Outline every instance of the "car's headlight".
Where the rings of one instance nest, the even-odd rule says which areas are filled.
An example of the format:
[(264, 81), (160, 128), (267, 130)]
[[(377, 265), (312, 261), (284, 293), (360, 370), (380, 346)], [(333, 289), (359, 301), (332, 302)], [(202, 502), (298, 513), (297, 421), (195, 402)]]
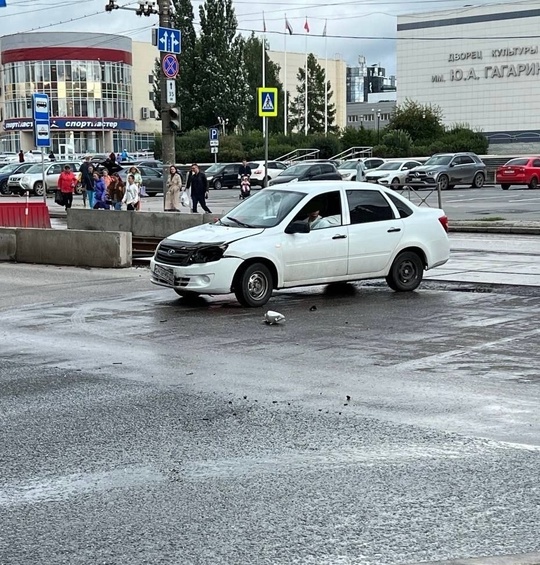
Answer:
[(207, 176), (207, 181), (212, 181), (214, 177), (212, 176)]
[(428, 176), (432, 177), (436, 176), (437, 172), (433, 171), (429, 171), (425, 174)]
[(298, 182), (299, 180), (298, 178), (295, 178), (291, 179), (292, 180), (288, 182)]
[(196, 249), (191, 255), (189, 259), (189, 264), (200, 263), (205, 263), (220, 260), (228, 247), (228, 244), (210, 245)]

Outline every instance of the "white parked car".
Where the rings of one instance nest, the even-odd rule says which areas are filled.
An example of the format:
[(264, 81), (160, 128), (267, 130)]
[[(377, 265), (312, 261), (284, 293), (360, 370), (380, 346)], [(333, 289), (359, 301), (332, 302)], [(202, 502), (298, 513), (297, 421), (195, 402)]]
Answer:
[[(250, 180), (251, 182), (251, 186), (263, 186), (264, 176), (265, 178), (264, 171), (265, 162), (264, 161), (253, 161), (249, 163), (252, 173)], [(268, 181), (276, 177), (280, 174), (287, 168), (287, 164), (277, 161), (268, 161)]]
[(389, 186), (394, 189), (398, 189), (404, 186), (408, 171), (422, 164), (417, 161), (411, 160), (392, 160), (384, 163), (376, 169), (367, 172), (365, 176), (367, 182), (371, 182)]
[(388, 285), (395, 291), (413, 291), (422, 283), (423, 271), (446, 263), (449, 258), (449, 241), (447, 235), (447, 219), (442, 209), (416, 206), (400, 195), (381, 186), (340, 181), (321, 181), (270, 187), (245, 200), (216, 222), (183, 230), (168, 237), (160, 243), (151, 262), (151, 282), (172, 289), (180, 296), (234, 293), (243, 306), (262, 307), (270, 298), (274, 289), (385, 277)]
[(80, 168), (80, 163), (71, 161), (59, 161), (53, 162), (47, 161), (45, 163), (45, 189), (43, 184), (43, 180), (42, 167), (41, 163), (36, 163), (22, 173), (16, 173), (10, 176), (8, 180), (8, 190), (15, 194), (23, 194), (27, 191), (33, 194), (40, 196), (44, 195), (44, 190), (52, 191), (58, 188), (58, 179), (65, 165), (69, 165), (74, 173), (78, 172)]
[[(338, 167), (338, 171), (341, 175), (343, 180), (352, 181), (361, 181), (365, 180), (365, 176), (367, 169), (365, 165), (362, 160), (348, 160), (341, 163)], [(358, 172), (359, 168), (361, 173), (361, 178), (358, 178)]]

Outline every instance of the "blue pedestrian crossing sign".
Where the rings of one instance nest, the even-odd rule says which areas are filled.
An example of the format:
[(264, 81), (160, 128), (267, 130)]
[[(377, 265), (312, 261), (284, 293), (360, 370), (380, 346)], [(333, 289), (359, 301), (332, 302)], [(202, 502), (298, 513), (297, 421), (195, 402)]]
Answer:
[(277, 88), (272, 88), (262, 87), (257, 89), (258, 97), (258, 115), (261, 117), (276, 117), (278, 114), (278, 92)]

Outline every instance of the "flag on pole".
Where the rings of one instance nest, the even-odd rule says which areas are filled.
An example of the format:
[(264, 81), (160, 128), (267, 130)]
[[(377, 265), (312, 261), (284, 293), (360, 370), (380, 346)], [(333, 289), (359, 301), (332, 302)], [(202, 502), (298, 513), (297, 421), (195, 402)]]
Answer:
[(310, 32), (310, 30), (307, 18), (306, 16), (306, 20), (304, 26), (305, 31), (308, 33)]
[(325, 38), (327, 34), (327, 20), (325, 20), (325, 23), (322, 34)]
[(285, 17), (285, 28), (291, 36), (293, 33), (293, 29), (286, 16)]
[(263, 10), (263, 32), (266, 33), (267, 31), (264, 12)]

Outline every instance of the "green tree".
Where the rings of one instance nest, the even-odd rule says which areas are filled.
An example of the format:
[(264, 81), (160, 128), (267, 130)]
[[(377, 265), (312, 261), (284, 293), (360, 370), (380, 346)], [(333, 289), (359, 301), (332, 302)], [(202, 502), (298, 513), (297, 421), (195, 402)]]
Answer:
[[(308, 90), (307, 94), (308, 102), (307, 120), (308, 126), (308, 133), (324, 133), (325, 119), (325, 73), (323, 68), (319, 65), (315, 56), (311, 52), (308, 56), (307, 65)], [(305, 68), (299, 68), (297, 75), (298, 83), (296, 97), (291, 101), (289, 113), (291, 127), (305, 134)], [(333, 95), (330, 82), (327, 83), (328, 93), (327, 120), (328, 132), (334, 132), (338, 130), (334, 124), (336, 111), (335, 104), (330, 102)]]
[[(252, 33), (251, 36), (244, 41), (243, 57), (244, 61), (243, 70), (243, 74), (247, 84), (249, 95), (249, 100), (246, 106), (246, 113), (243, 125), (245, 130), (253, 130), (262, 129), (262, 119), (258, 116), (257, 99), (257, 88), (262, 87), (262, 51), (263, 45), (261, 40)], [(268, 120), (269, 127), (269, 131), (273, 133), (279, 131), (283, 131), (284, 111), (283, 104), (279, 102), (284, 99), (283, 90), (283, 86), (279, 79), (280, 66), (270, 60), (266, 53), (265, 84), (268, 87), (274, 87), (278, 89), (278, 116)]]
[(402, 130), (408, 133), (413, 142), (426, 144), (439, 138), (444, 134), (444, 127), (442, 123), (442, 111), (438, 106), (434, 106), (429, 104), (423, 105), (409, 99), (402, 104), (398, 105), (388, 124), (387, 129), (392, 130)]
[(229, 131), (241, 124), (245, 116), (245, 110), (250, 98), (247, 83), (243, 73), (243, 39), (236, 35), (237, 21), (231, 0), (205, 0), (204, 4), (198, 8), (201, 29), (196, 48), (197, 94), (194, 98), (193, 110), (200, 125), (208, 127), (216, 124), (219, 117), (228, 120)]

